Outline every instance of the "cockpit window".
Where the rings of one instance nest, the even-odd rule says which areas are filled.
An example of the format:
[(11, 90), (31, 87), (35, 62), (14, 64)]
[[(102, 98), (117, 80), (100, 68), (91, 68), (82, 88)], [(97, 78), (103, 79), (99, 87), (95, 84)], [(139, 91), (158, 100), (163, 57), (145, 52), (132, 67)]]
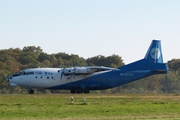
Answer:
[(24, 75), (29, 75), (29, 72), (24, 72)]
[(24, 75), (30, 75), (34, 74), (34, 72), (24, 72)]
[(34, 72), (29, 72), (29, 74), (34, 74)]
[(31, 71), (32, 72), (21, 71), (13, 75), (13, 77), (17, 76), (26, 75), (31, 75), (35, 73)]
[(12, 77), (19, 76), (21, 75), (23, 71), (21, 71), (13, 75), (14, 76)]

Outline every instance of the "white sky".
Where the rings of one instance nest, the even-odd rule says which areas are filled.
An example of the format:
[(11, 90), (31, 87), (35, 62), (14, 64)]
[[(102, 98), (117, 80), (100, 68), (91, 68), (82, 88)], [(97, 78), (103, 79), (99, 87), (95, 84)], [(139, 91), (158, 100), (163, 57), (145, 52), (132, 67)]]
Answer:
[(44, 50), (42, 51), (49, 54), (61, 52), (65, 52), (68, 54), (76, 54), (83, 58), (93, 57), (97, 55), (103, 55), (108, 56), (114, 54), (120, 55), (126, 64), (137, 60), (143, 58), (152, 40), (155, 39), (161, 40), (164, 60), (166, 62), (174, 58), (180, 58), (180, 0), (0, 0), (0, 49), (18, 48), (22, 48), (25, 46), (39, 46)]

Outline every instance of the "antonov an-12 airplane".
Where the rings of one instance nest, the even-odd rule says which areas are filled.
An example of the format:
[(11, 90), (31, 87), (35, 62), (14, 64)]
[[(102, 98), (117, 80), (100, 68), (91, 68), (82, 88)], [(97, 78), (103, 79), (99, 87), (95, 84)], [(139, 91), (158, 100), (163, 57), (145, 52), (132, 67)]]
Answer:
[(56, 89), (70, 90), (71, 93), (89, 93), (90, 90), (101, 90), (115, 87), (146, 77), (151, 75), (167, 73), (168, 69), (168, 65), (165, 63), (163, 63), (163, 57), (161, 47), (161, 42), (158, 40), (153, 40), (144, 58), (135, 62), (117, 68), (113, 68), (100, 66), (89, 66), (81, 67), (59, 68), (38, 68), (23, 70), (15, 74), (8, 77), (7, 76), (7, 81), (9, 82), (11, 86), (21, 86), (29, 89), (29, 93), (33, 95), (34, 91), (33, 88)]

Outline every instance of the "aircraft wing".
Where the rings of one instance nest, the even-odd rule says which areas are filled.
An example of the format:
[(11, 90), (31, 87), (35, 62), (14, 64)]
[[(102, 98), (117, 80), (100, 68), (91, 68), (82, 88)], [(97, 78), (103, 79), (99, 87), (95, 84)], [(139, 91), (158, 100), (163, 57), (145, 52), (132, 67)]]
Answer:
[(69, 75), (73, 74), (78, 75), (85, 75), (92, 74), (92, 73), (104, 71), (113, 70), (114, 68), (99, 66), (90, 66), (86, 67), (87, 66), (83, 67), (78, 67), (66, 68), (65, 67), (63, 71), (65, 75)]

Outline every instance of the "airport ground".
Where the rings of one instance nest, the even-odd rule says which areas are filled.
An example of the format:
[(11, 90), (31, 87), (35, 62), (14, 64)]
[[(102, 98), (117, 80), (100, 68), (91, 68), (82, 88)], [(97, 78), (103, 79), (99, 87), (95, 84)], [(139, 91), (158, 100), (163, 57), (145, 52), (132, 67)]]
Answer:
[[(65, 120), (111, 120), (135, 120), (133, 119), (140, 120), (172, 120), (176, 120), (180, 119), (180, 94), (73, 94), (75, 95), (69, 94), (36, 94), (32, 95), (26, 94), (0, 94), (0, 119), (27, 120), (35, 120), (39, 119), (41, 120), (45, 119), (58, 120), (58, 119)], [(73, 97), (73, 103), (72, 100), (72, 95)]]

